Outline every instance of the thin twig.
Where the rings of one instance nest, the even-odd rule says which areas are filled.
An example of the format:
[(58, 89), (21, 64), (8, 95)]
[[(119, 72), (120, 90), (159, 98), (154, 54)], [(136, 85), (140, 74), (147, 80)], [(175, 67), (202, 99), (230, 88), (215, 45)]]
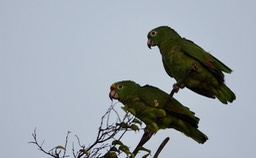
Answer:
[(166, 137), (162, 143), (161, 143), (154, 156), (153, 157), (153, 158), (157, 158), (162, 150), (165, 146), (169, 140), (170, 139), (168, 136), (167, 139)]
[[(77, 139), (78, 144), (81, 150), (75, 151), (75, 147), (73, 141), (72, 144), (72, 153), (74, 158), (85, 158), (102, 157), (102, 149), (114, 147), (116, 144), (113, 145), (107, 142), (112, 139), (115, 140), (121, 140), (127, 131), (135, 131), (130, 127), (136, 123), (132, 121), (134, 120), (134, 116), (133, 116), (128, 113), (127, 112), (121, 120), (121, 118), (118, 113), (114, 108), (114, 106), (119, 102), (112, 104), (107, 111), (101, 118), (100, 126), (99, 127), (96, 138), (95, 142), (91, 145), (87, 147), (86, 146), (81, 144), (79, 137), (76, 134), (75, 136)], [(61, 158), (70, 157), (67, 154), (68, 139), (69, 137), (70, 131), (67, 133), (64, 146), (57, 146), (48, 151), (44, 150), (43, 147), (44, 141), (42, 141), (41, 146), (39, 143), (37, 139), (37, 138), (36, 128), (32, 134), (34, 140), (30, 143), (36, 144), (39, 150), (52, 157), (57, 158)], [(111, 124), (109, 122), (111, 117), (112, 117), (113, 112), (117, 118), (116, 122)], [(127, 129), (123, 124), (123, 123), (127, 124)], [(117, 136), (118, 133), (118, 138)], [(64, 150), (63, 152), (61, 151)]]
[(32, 134), (33, 139), (35, 140), (28, 143), (37, 144), (35, 145), (39, 148), (37, 149), (48, 155), (55, 158), (60, 158), (58, 156), (54, 155), (51, 153), (49, 152), (51, 151), (48, 152), (44, 150), (42, 146), (43, 146), (44, 140), (41, 144), (41, 145), (38, 144), (37, 137), (36, 128)]
[[(68, 141), (69, 133), (70, 135), (71, 131), (68, 131), (66, 136), (64, 148), (65, 148), (63, 155), (63, 157), (66, 157), (66, 154)], [(68, 156), (67, 155), (67, 157), (68, 157)]]

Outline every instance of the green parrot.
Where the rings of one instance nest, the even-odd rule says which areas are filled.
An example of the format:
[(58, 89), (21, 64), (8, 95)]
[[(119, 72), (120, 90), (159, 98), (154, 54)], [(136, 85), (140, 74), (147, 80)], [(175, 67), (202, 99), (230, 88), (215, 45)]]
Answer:
[(167, 105), (165, 101), (169, 99), (169, 95), (165, 92), (155, 87), (149, 85), (141, 86), (133, 81), (126, 80), (114, 83), (110, 88), (109, 96), (111, 100), (116, 99), (123, 103), (124, 105), (123, 109), (129, 112), (142, 121), (146, 124), (146, 130), (152, 131), (155, 133), (160, 129), (173, 128), (183, 133), (189, 137), (202, 144), (208, 140), (207, 136), (200, 131), (198, 129), (199, 118), (195, 116), (194, 112), (190, 111), (190, 109), (184, 106), (173, 97)]
[(164, 67), (166, 71), (169, 76), (174, 78), (177, 82), (173, 87), (178, 89), (186, 87), (195, 92), (201, 95), (212, 98), (218, 98), (222, 103), (226, 104), (236, 99), (234, 92), (225, 85), (224, 80), (224, 76), (223, 72), (227, 73), (231, 73), (232, 71), (229, 67), (224, 64), (219, 60), (207, 52), (199, 46), (191, 41), (181, 37), (176, 31), (171, 28), (167, 26), (161, 26), (150, 31), (147, 36), (148, 38), (147, 44), (150, 50), (152, 46), (158, 46), (161, 54)]

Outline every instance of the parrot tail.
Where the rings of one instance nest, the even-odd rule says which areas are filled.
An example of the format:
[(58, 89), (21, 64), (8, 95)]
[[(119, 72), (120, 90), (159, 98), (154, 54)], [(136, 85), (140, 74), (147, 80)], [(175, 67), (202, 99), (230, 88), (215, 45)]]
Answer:
[(188, 123), (180, 120), (178, 124), (180, 125), (176, 126), (176, 127), (177, 128), (173, 127), (177, 130), (183, 133), (187, 136), (193, 139), (197, 142), (201, 144), (205, 143), (208, 139), (208, 137), (206, 135), (196, 128), (192, 126)]
[(232, 103), (236, 98), (235, 94), (233, 94), (235, 93), (230, 90), (232, 89), (230, 89), (223, 83), (224, 84), (220, 85), (220, 87), (216, 92), (216, 96), (222, 103), (227, 104), (228, 102)]
[(191, 126), (189, 126), (189, 130), (187, 134), (186, 132), (185, 134), (190, 137), (196, 141), (201, 144), (205, 143), (208, 139), (208, 137), (203, 133), (199, 130), (198, 129)]

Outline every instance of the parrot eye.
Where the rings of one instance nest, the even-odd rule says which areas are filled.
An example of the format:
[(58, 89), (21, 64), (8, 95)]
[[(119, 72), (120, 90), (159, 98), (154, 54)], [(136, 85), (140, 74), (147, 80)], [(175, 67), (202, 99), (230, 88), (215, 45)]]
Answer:
[(152, 36), (154, 36), (158, 33), (156, 31), (152, 31), (150, 34)]
[(124, 87), (122, 85), (118, 85), (117, 88), (118, 89), (122, 89)]

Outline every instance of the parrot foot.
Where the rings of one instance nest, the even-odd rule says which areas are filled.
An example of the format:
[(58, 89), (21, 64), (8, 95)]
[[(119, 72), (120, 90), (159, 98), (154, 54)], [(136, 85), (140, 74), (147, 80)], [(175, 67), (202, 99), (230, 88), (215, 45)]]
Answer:
[(183, 79), (178, 82), (174, 84), (173, 83), (173, 88), (170, 94), (168, 95), (170, 96), (166, 103), (164, 104), (166, 105), (170, 102), (174, 94), (174, 93), (178, 93), (178, 92), (181, 87), (182, 90), (185, 86), (185, 83), (188, 78), (191, 74), (192, 73), (197, 70), (197, 66), (196, 64), (192, 64), (189, 68), (189, 69), (185, 74)]
[(186, 86), (184, 84), (180, 83), (177, 83), (173, 84), (173, 89), (176, 94), (178, 92), (180, 88), (182, 89)]

